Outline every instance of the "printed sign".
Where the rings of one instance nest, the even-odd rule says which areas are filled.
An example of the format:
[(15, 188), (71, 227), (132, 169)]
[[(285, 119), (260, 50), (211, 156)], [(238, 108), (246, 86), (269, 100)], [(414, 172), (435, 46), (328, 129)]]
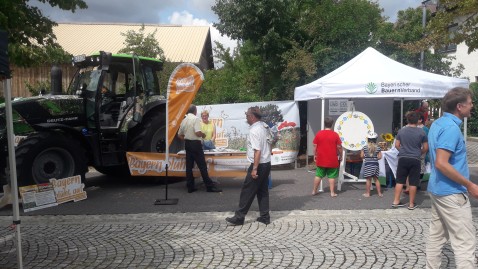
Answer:
[(87, 194), (84, 190), (84, 185), (81, 181), (81, 176), (78, 175), (76, 176), (60, 179), (49, 179), (53, 186), (58, 204), (61, 204), (70, 201), (76, 202), (87, 198)]
[(329, 102), (329, 115), (340, 115), (348, 110), (348, 103), (347, 99), (330, 99)]
[[(238, 152), (234, 153), (228, 153), (220, 155), (214, 155), (206, 154), (205, 157), (209, 176), (216, 177), (244, 177), (250, 164), (245, 157), (245, 152)], [(164, 153), (127, 152), (127, 159), (131, 175), (136, 176), (166, 176), (166, 157)], [(168, 176), (186, 177), (186, 163), (185, 154), (169, 154)], [(195, 177), (200, 177), (200, 170), (195, 166), (193, 173)]]
[(249, 128), (245, 116), (247, 109), (253, 106), (258, 106), (261, 110), (263, 114), (262, 121), (266, 123), (279, 139), (273, 148), (273, 155), (270, 164), (275, 165), (293, 163), (296, 159), (299, 150), (300, 136), (300, 123), (298, 107), (296, 103), (292, 101), (273, 101), (271, 102), (262, 102), (198, 106), (198, 116), (206, 109), (209, 113), (209, 119), (215, 124), (216, 130), (216, 139), (215, 143), (216, 149), (225, 149), (234, 151), (246, 151), (246, 146), (247, 136), (249, 132)]
[(58, 205), (56, 201), (54, 190), (52, 184), (48, 183), (43, 184), (34, 185), (19, 187), (19, 191), (22, 199), (23, 208), (24, 212), (28, 212), (36, 210), (50, 207)]
[(22, 201), (24, 212), (27, 212), (50, 207), (70, 201), (74, 201), (75, 202), (83, 200), (87, 198), (87, 194), (84, 190), (84, 185), (81, 181), (81, 175), (60, 179), (50, 179), (50, 183), (46, 183), (34, 185), (19, 187), (19, 191), (22, 198)]
[(194, 98), (204, 79), (204, 75), (200, 69), (194, 65), (189, 63), (183, 63), (176, 67), (176, 68), (172, 73), (169, 80), (167, 92), (168, 124), (168, 144), (170, 146), (179, 128), (181, 122)]

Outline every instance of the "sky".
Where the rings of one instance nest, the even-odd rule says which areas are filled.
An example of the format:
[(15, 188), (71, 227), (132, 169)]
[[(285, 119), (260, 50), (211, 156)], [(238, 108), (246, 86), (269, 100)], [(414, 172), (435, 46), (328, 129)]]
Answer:
[[(83, 0), (88, 4), (88, 9), (82, 10), (80, 9), (74, 12), (60, 10), (58, 7), (54, 8), (46, 4), (41, 4), (40, 1), (29, 1), (28, 4), (39, 7), (43, 14), (58, 23), (69, 22), (91, 22), (114, 23), (133, 23), (156, 24), (203, 25), (211, 25), (211, 37), (213, 41), (217, 41), (221, 43), (226, 47), (234, 48), (237, 43), (226, 36), (222, 36), (211, 24), (217, 21), (217, 16), (211, 9), (216, 0), (138, 0), (134, 1), (128, 0)], [(422, 0), (378, 0), (379, 5), (384, 9), (383, 15), (389, 17), (389, 21), (396, 21), (397, 11), (406, 9), (410, 7), (415, 8), (421, 5)]]

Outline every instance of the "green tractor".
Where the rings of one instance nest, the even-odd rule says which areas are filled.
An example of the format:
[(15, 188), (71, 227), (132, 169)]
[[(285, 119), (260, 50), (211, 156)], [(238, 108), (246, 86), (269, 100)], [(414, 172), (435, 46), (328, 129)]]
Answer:
[[(102, 173), (112, 175), (130, 175), (125, 155), (126, 151), (143, 152), (164, 152), (166, 145), (165, 131), (166, 125), (166, 92), (160, 92), (158, 74), (162, 69), (162, 62), (156, 59), (132, 55), (101, 52), (89, 56), (81, 55), (73, 58), (73, 63), (77, 70), (66, 94), (61, 91), (61, 70), (52, 69), (52, 94), (17, 99), (12, 102), (14, 133), (17, 138), (22, 138), (16, 147), (17, 178), (20, 186), (49, 182), (51, 178), (63, 178), (75, 175), (81, 175), (83, 179), (90, 165)], [(7, 164), (8, 154), (4, 104), (0, 104), (0, 182), (6, 184)], [(171, 147), (171, 151), (180, 150), (181, 144), (176, 140)]]

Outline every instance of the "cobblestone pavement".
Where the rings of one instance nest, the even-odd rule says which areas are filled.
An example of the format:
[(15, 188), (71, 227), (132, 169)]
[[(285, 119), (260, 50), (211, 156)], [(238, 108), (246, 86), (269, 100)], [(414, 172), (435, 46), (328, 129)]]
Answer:
[(467, 141), (467, 155), (468, 163), (472, 166), (477, 166), (478, 164), (478, 138), (469, 138)]
[[(273, 222), (267, 226), (254, 221), (258, 212), (250, 212), (244, 226), (228, 226), (224, 220), (226, 213), (186, 213), (70, 216), (26, 216), (22, 218), (22, 235), (24, 268), (425, 268), (425, 243), (428, 233), (429, 209), (419, 209), (412, 211), (404, 209), (354, 211), (350, 210), (332, 211), (323, 210), (272, 212)], [(0, 217), (0, 268), (16, 268), (16, 255), (13, 232), (7, 227), (12, 218)], [(442, 268), (454, 268), (453, 255), (448, 244), (444, 251)]]
[[(221, 212), (104, 215), (58, 216), (22, 216), (21, 232), (24, 268), (425, 268), (425, 246), (431, 209), (422, 208), (411, 211), (404, 209), (346, 210), (312, 210), (271, 212), (273, 222), (267, 226), (254, 221), (258, 212), (250, 212), (244, 226), (228, 226), (224, 219), (232, 214)], [(9, 226), (12, 221), (11, 216), (0, 216), (0, 268), (17, 268), (17, 263), (14, 232)], [(469, 166), (478, 166), (478, 139), (467, 142)], [(453, 255), (450, 246), (445, 245), (442, 268), (455, 268)], [(474, 222), (478, 221), (478, 208), (473, 208)]]

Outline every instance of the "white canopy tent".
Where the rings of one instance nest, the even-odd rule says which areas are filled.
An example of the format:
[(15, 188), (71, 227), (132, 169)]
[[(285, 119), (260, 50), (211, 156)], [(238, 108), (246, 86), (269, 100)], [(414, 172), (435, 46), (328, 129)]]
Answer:
[[(468, 88), (469, 84), (469, 80), (449, 77), (419, 70), (395, 61), (380, 53), (370, 47), (343, 65), (332, 72), (317, 80), (305, 85), (296, 88), (294, 94), (294, 101), (322, 100), (321, 109), (321, 118), (320, 122), (323, 130), (323, 122), (325, 115), (325, 99), (387, 99), (391, 100), (398, 99), (408, 99), (413, 100), (442, 98), (448, 90), (454, 87), (463, 87)], [(310, 118), (318, 113), (311, 114), (309, 108), (308, 117), (309, 124), (313, 119), (317, 123), (317, 119)]]

